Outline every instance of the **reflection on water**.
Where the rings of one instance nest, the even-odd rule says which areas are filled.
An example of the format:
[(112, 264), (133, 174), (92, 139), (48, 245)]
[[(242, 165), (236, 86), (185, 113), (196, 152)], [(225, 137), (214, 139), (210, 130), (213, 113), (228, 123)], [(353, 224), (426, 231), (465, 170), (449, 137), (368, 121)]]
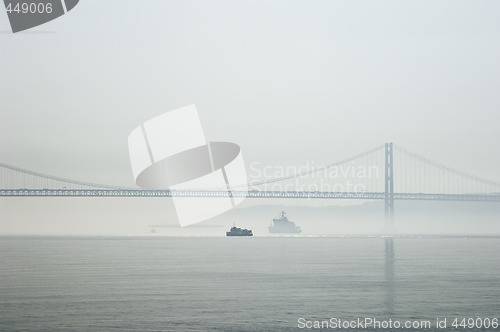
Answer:
[(394, 314), (394, 307), (395, 287), (394, 264), (394, 245), (393, 238), (385, 238), (385, 272), (386, 294), (386, 303), (387, 313), (390, 315)]

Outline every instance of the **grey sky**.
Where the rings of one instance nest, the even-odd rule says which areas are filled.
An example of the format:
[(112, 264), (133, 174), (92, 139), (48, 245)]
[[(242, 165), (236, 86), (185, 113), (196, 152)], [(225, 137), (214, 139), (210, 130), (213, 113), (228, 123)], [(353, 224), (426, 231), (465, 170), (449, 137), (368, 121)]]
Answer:
[(127, 135), (139, 124), (163, 112), (190, 104), (196, 104), (208, 139), (234, 142), (240, 145), (247, 165), (254, 161), (283, 165), (302, 165), (309, 159), (318, 165), (345, 158), (389, 141), (395, 142), (436, 161), (498, 181), (500, 104), (500, 3), (495, 1), (111, 1), (82, 0), (76, 8), (63, 17), (23, 33), (11, 34), (5, 11), (0, 11), (0, 158), (2, 162), (46, 173), (88, 181), (124, 185), (134, 184), (127, 152)]

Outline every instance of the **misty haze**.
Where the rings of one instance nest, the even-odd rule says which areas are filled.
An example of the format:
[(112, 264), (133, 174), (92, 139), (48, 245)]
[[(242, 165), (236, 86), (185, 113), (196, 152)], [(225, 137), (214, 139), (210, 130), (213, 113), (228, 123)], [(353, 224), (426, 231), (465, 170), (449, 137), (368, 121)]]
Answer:
[(500, 202), (499, 97), (500, 3), (491, 0), (423, 2), (419, 1), (185, 1), (61, 1), (54, 13), (38, 13), (49, 5), (30, 0), (17, 4), (6, 0), (0, 19), (0, 331), (320, 331), (330, 330), (497, 331), (500, 308)]

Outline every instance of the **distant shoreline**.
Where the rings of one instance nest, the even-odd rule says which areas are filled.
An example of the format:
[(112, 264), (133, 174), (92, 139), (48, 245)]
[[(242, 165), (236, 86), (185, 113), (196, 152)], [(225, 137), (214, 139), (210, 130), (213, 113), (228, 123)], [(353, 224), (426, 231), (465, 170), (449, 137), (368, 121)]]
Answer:
[[(477, 239), (500, 239), (500, 234), (492, 235), (472, 235), (464, 234), (460, 235), (448, 234), (413, 234), (383, 235), (336, 235), (332, 234), (320, 235), (312, 234), (290, 235), (284, 234), (282, 235), (257, 235), (253, 238), (268, 239), (305, 239), (326, 238), (349, 239), (391, 239)], [(157, 239), (164, 238), (197, 239), (201, 238), (205, 239), (210, 238), (228, 238), (224, 235), (185, 235), (161, 235), (156, 234), (152, 235), (31, 235), (6, 234), (0, 235), (0, 239), (59, 239)]]

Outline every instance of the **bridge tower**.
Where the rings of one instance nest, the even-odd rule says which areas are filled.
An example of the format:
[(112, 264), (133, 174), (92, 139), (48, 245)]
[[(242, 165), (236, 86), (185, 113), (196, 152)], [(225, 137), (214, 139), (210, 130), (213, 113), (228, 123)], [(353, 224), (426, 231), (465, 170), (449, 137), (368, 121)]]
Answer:
[(393, 147), (393, 143), (386, 143), (385, 146), (385, 207), (386, 233), (392, 233), (394, 229), (393, 230), (394, 214), (394, 168)]

